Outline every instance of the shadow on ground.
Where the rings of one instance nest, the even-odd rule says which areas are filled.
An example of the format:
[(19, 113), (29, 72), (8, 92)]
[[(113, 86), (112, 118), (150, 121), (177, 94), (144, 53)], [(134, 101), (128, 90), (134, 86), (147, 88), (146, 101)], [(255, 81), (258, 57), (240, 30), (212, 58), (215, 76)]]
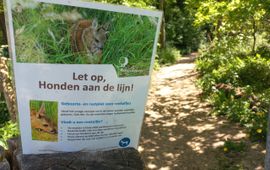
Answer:
[[(250, 142), (243, 128), (236, 124), (226, 121), (226, 119), (221, 117), (213, 117), (209, 115), (210, 107), (207, 103), (201, 102), (199, 98), (200, 92), (195, 86), (196, 74), (193, 63), (184, 63), (180, 62), (180, 64), (163, 68), (153, 76), (153, 82), (147, 105), (146, 113), (142, 130), (142, 135), (139, 148), (145, 162), (147, 169), (152, 169), (169, 170), (173, 169), (178, 170), (198, 170), (247, 169), (262, 169), (265, 153), (263, 145)], [(224, 153), (223, 148), (224, 140), (244, 141), (247, 146), (245, 152), (233, 153)]]

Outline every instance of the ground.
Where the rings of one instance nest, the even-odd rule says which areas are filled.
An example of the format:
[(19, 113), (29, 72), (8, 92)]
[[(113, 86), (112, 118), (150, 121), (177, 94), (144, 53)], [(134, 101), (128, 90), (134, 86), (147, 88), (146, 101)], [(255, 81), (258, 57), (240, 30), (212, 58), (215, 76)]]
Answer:
[[(194, 59), (197, 54), (193, 54), (182, 58), (178, 64), (171, 66), (162, 68), (158, 71), (155, 71), (152, 77), (152, 83), (150, 92), (148, 99), (142, 131), (139, 149), (145, 163), (146, 169), (173, 170), (236, 170), (241, 169), (254, 170), (262, 170), (264, 165), (265, 148), (263, 143), (251, 142), (244, 128), (238, 124), (230, 122), (223, 117), (214, 117), (209, 114), (211, 110), (211, 106), (207, 103), (200, 100), (201, 91), (195, 86), (197, 75), (195, 68)], [(245, 146), (244, 150), (240, 152), (232, 151), (224, 151), (224, 141), (231, 140), (235, 142), (244, 142)]]

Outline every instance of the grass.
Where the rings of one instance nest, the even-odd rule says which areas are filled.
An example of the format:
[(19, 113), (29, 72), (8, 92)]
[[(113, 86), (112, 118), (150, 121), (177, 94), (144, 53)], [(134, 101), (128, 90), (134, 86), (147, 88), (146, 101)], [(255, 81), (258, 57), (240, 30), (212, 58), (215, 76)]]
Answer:
[(57, 135), (54, 134), (44, 133), (41, 132), (36, 130), (37, 129), (32, 129), (32, 139), (35, 140), (49, 141), (54, 142), (58, 141), (58, 139)]
[[(151, 22), (149, 22), (149, 18), (145, 17), (140, 17), (133, 15), (119, 15), (117, 18), (118, 22), (114, 24), (110, 34), (110, 38), (107, 43), (105, 47), (104, 53), (103, 62), (107, 64), (111, 63), (116, 67), (117, 72), (121, 72), (120, 74), (121, 76), (125, 76), (136, 75), (138, 72), (142, 75), (147, 75), (148, 73), (151, 60), (152, 52), (152, 48), (154, 41), (154, 36), (155, 32), (153, 28), (154, 28)], [(124, 58), (128, 58), (128, 65), (124, 68), (121, 67), (121, 62)], [(134, 70), (129, 72), (120, 71), (122, 70)]]
[(151, 59), (156, 30), (157, 18), (151, 17), (105, 11), (50, 4), (39, 3), (35, 8), (29, 8), (25, 7), (22, 11), (13, 13), (13, 22), (15, 30), (16, 39), (15, 40), (16, 46), (17, 62), (28, 63), (49, 63), (72, 64), (88, 64), (85, 56), (74, 54), (71, 49), (70, 38), (71, 33), (71, 28), (75, 21), (70, 21), (64, 18), (63, 13), (74, 15), (79, 15), (84, 19), (94, 20), (92, 19), (96, 18), (101, 26), (109, 22), (109, 35), (102, 53), (102, 60), (101, 64), (112, 64), (115, 68), (119, 76), (137, 76), (148, 75)]
[(161, 48), (158, 52), (159, 63), (164, 65), (165, 64), (174, 64), (182, 57), (181, 54), (180, 50), (179, 50), (176, 48), (168, 44), (166, 48), (162, 49)]
[[(58, 121), (58, 104), (57, 102), (47, 101), (39, 101), (34, 100), (30, 101), (30, 107), (31, 111), (33, 110), (37, 112), (40, 110), (42, 104), (44, 103), (45, 107), (45, 116), (55, 125), (56, 131), (58, 128), (57, 129)], [(31, 115), (32, 137), (33, 140), (49, 141), (53, 142), (58, 140), (58, 137), (57, 133), (52, 134), (45, 131), (43, 131), (37, 130), (40, 129), (44, 129), (46, 130), (47, 127), (43, 127), (42, 125), (44, 122), (39, 119), (34, 119), (35, 117), (32, 118), (32, 116)], [(50, 127), (53, 125), (49, 125)]]
[(30, 101), (30, 109), (32, 110), (36, 110), (34, 111), (38, 112), (43, 102), (45, 105), (45, 111), (46, 117), (50, 119), (54, 124), (58, 124), (58, 103), (53, 101), (41, 101), (34, 100)]

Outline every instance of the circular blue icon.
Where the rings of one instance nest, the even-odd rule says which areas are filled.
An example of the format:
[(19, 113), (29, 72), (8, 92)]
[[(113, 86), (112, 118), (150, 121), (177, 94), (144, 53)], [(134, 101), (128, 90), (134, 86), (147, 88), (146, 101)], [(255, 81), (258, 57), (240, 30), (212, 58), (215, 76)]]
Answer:
[(130, 143), (130, 139), (126, 137), (122, 139), (119, 141), (119, 146), (122, 147), (127, 147)]

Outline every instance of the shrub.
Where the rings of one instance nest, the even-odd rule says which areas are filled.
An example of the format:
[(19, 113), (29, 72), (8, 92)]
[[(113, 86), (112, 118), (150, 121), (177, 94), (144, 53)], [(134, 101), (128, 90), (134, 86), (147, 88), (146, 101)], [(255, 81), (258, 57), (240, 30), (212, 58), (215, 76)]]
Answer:
[(8, 46), (9, 45), (1, 45), (0, 50), (0, 56), (7, 57), (8, 58), (9, 57)]
[(265, 140), (267, 127), (267, 114), (270, 104), (270, 60), (258, 54), (255, 57), (247, 53), (238, 53), (233, 50), (223, 51), (222, 47), (216, 46), (215, 48), (211, 49), (207, 52), (203, 53), (197, 61), (197, 69), (200, 73), (200, 77), (198, 81), (198, 84), (202, 89), (204, 93), (204, 97), (213, 105), (213, 109), (212, 113), (218, 115), (224, 115), (233, 121), (239, 122), (248, 129), (249, 132), (252, 139), (257, 139)]
[(10, 117), (9, 116), (8, 108), (7, 108), (4, 98), (2, 94), (0, 94), (0, 125), (4, 123), (9, 120)]
[(258, 53), (255, 58), (254, 56), (251, 57), (247, 57), (244, 61), (245, 65), (239, 70), (239, 80), (242, 86), (244, 86), (248, 85), (252, 86), (255, 91), (261, 91), (270, 87), (270, 61), (264, 58), (262, 58)]
[(256, 53), (261, 55), (261, 56), (265, 58), (270, 59), (270, 45), (262, 45), (258, 47), (256, 51)]
[(160, 49), (158, 52), (158, 59), (160, 64), (172, 64), (177, 62), (175, 61), (178, 61), (181, 57), (180, 51), (176, 48), (169, 45), (164, 49)]
[(19, 135), (19, 132), (18, 127), (16, 123), (12, 123), (10, 120), (9, 122), (5, 123), (3, 127), (0, 128), (0, 146), (1, 146), (7, 149), (7, 145), (6, 141), (11, 138)]
[(154, 64), (153, 69), (158, 71), (160, 68), (160, 66), (158, 57), (157, 55), (154, 61)]
[(194, 19), (192, 15), (187, 11), (186, 11), (184, 7), (179, 6), (179, 4), (172, 4), (174, 3), (167, 5), (165, 11), (166, 29), (167, 39), (170, 40), (173, 45), (181, 49), (183, 53), (190, 53), (190, 52), (198, 50), (200, 44), (203, 38), (203, 33), (200, 29), (195, 27), (193, 23)]
[(224, 146), (224, 151), (227, 152), (233, 151), (237, 152), (241, 152), (245, 150), (246, 149), (246, 145), (245, 143), (241, 141), (242, 142), (235, 142), (230, 140), (226, 140), (228, 141), (225, 141)]

